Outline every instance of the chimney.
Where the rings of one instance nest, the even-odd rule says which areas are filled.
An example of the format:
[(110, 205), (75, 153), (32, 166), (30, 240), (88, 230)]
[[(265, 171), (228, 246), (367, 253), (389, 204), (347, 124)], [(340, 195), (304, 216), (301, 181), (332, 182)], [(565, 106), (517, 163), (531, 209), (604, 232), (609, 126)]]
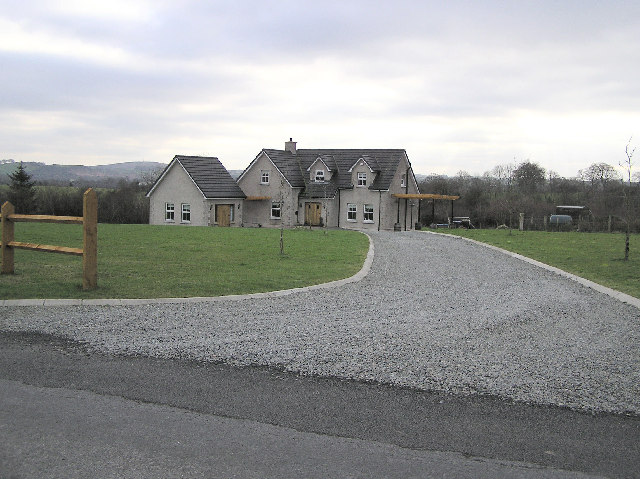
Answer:
[(285, 143), (285, 151), (288, 151), (295, 155), (296, 153), (296, 142), (293, 141), (291, 137), (290, 140), (286, 142)]

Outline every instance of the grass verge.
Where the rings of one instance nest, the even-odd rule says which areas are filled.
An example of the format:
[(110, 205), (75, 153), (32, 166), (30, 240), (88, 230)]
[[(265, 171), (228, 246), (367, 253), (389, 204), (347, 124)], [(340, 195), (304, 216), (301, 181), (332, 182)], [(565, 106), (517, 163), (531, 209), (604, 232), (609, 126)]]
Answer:
[(640, 235), (632, 235), (630, 242), (631, 247), (629, 261), (624, 261), (624, 245), (625, 239), (624, 234), (564, 232), (513, 231), (510, 235), (509, 230), (472, 230), (456, 229), (454, 230), (437, 230), (441, 232), (466, 237), (505, 249), (556, 267), (576, 275), (635, 297), (640, 299)]
[[(0, 275), (0, 299), (53, 298), (141, 298), (214, 296), (272, 291), (312, 285), (349, 277), (361, 269), (368, 250), (368, 238), (361, 233), (339, 230), (330, 231), (298, 229), (284, 231), (284, 255), (280, 255), (279, 242), (280, 231), (274, 229), (187, 227), (99, 224), (98, 229), (98, 289), (82, 292), (82, 259), (78, 257), (21, 250), (15, 250), (15, 275)], [(77, 247), (82, 247), (82, 231), (80, 226), (32, 223), (18, 223), (15, 228), (17, 241)]]

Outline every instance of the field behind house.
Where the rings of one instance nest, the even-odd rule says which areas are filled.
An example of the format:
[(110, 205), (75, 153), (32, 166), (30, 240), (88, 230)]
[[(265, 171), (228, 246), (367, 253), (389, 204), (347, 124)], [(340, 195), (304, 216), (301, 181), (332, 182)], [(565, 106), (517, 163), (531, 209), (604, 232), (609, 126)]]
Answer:
[[(438, 230), (437, 231), (466, 237), (505, 249), (556, 267), (576, 275), (635, 297), (640, 299), (640, 234), (631, 235), (630, 244), (630, 256), (628, 261), (623, 261), (625, 234), (613, 233), (551, 232), (531, 231), (514, 231), (490, 229), (467, 230), (463, 229)], [(459, 267), (464, 267), (462, 258)]]
[[(78, 257), (22, 250), (15, 250), (15, 275), (0, 275), (0, 299), (45, 298), (137, 298), (215, 296), (280, 290), (317, 284), (348, 277), (360, 270), (368, 251), (368, 238), (361, 233), (337, 230), (328, 231), (300, 229), (284, 231), (284, 255), (280, 254), (279, 239), (281, 231), (273, 229), (179, 227), (136, 225), (100, 224), (98, 228), (98, 289), (87, 292), (82, 292), (82, 258)], [(82, 226), (33, 223), (18, 223), (15, 228), (16, 241), (77, 247), (82, 248)]]

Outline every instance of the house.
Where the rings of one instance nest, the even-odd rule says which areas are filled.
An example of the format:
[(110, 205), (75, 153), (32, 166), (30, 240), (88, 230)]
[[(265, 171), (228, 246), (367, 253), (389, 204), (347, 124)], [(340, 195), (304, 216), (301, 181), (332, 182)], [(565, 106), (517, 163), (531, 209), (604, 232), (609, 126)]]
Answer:
[(413, 229), (414, 221), (418, 221), (418, 186), (405, 149), (298, 149), (295, 142), (290, 139), (283, 150), (263, 149), (238, 178), (238, 184), (245, 194), (242, 222), (246, 226), (288, 226), (303, 225), (338, 227), (347, 229), (370, 230)]
[(217, 158), (213, 157), (183, 156), (177, 155), (167, 166), (146, 195), (150, 200), (149, 224), (212, 226), (241, 226), (243, 221), (242, 207), (245, 194)]

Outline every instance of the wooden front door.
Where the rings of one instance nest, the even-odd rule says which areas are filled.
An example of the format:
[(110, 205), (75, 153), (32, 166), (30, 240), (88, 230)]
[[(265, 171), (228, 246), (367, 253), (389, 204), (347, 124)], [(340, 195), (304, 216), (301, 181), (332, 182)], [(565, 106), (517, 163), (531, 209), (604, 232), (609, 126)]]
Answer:
[(321, 225), (321, 203), (305, 203), (305, 225), (317, 226)]
[(217, 222), (218, 226), (222, 227), (226, 227), (230, 226), (231, 218), (231, 205), (216, 205), (216, 214)]

